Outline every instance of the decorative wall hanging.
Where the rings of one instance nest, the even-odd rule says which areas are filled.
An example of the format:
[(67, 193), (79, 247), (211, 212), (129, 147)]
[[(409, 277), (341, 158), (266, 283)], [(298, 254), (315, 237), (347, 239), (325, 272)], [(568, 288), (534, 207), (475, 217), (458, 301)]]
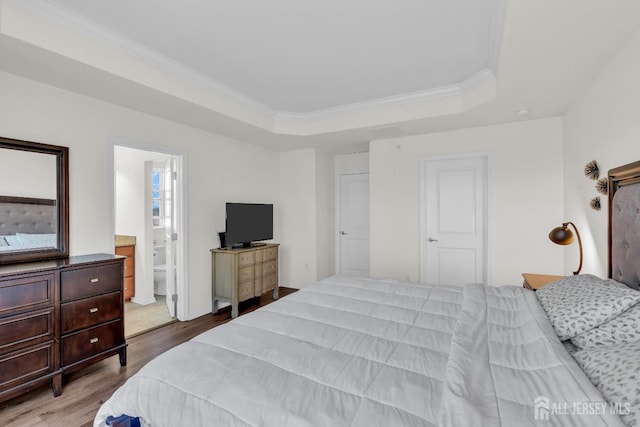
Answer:
[(596, 211), (600, 211), (601, 209), (601, 201), (599, 196), (597, 196), (590, 200), (590, 207)]
[(599, 177), (599, 167), (596, 160), (593, 160), (585, 165), (584, 170), (584, 172), (585, 176), (593, 180), (597, 180)]
[(608, 193), (608, 178), (600, 178), (596, 183), (595, 187), (598, 192), (603, 195), (607, 195)]

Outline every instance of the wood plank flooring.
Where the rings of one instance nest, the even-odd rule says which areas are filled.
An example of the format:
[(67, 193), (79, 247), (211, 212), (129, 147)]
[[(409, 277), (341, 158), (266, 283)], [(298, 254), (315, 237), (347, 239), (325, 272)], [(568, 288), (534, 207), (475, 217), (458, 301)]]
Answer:
[[(45, 385), (30, 392), (0, 404), (0, 427), (15, 427), (48, 426), (55, 427), (92, 426), (93, 419), (101, 404), (121, 385), (149, 361), (163, 352), (205, 331), (230, 321), (230, 307), (225, 307), (216, 314), (208, 314), (188, 322), (177, 322), (128, 339), (128, 363), (126, 367), (120, 367), (117, 357), (111, 357), (72, 374), (63, 380), (63, 394), (54, 399), (50, 386)], [(257, 301), (248, 301), (239, 306), (240, 315), (247, 313), (274, 300), (268, 292)], [(280, 287), (280, 296), (283, 297), (297, 290), (296, 289)]]

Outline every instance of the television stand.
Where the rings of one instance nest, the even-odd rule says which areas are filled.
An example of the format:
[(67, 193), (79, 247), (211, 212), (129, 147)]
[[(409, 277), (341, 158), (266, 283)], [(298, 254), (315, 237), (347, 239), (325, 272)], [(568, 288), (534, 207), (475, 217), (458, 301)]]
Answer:
[(238, 303), (259, 296), (272, 290), (274, 299), (278, 299), (278, 244), (270, 243), (263, 243), (249, 248), (234, 248), (230, 250), (218, 249), (212, 249), (212, 275), (213, 313), (218, 312), (218, 301), (230, 302), (232, 319), (238, 316)]

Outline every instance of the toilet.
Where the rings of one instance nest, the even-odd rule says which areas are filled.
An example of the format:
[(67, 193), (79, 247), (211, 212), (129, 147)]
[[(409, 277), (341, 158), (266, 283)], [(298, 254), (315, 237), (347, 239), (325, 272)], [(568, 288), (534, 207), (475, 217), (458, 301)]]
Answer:
[(153, 275), (154, 277), (154, 295), (166, 295), (166, 265), (161, 264), (159, 265), (154, 265), (153, 269), (154, 269)]

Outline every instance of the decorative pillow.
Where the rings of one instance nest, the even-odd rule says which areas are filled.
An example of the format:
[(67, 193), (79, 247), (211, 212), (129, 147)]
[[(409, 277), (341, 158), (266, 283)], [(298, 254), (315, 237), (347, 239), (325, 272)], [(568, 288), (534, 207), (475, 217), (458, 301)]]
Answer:
[(614, 318), (592, 329), (577, 335), (570, 340), (580, 348), (592, 348), (636, 341), (640, 341), (640, 302)]
[(626, 343), (595, 349), (587, 349), (576, 352), (573, 356), (594, 385), (598, 388), (610, 405), (617, 410), (623, 421), (627, 426), (640, 426), (640, 357), (640, 341)]
[(23, 246), (23, 243), (21, 239), (16, 235), (7, 235), (5, 236), (4, 236), (6, 243), (7, 241), (8, 246)]
[(8, 246), (8, 243), (6, 241), (4, 237), (6, 236), (0, 236), (0, 247), (7, 246)]
[(55, 233), (51, 234), (33, 234), (17, 233), (18, 238), (21, 240), (23, 245), (31, 247), (57, 247), (57, 236)]
[(632, 289), (615, 286), (606, 283), (606, 281), (593, 275), (585, 274), (586, 275), (569, 276), (554, 282), (537, 290), (536, 295), (539, 301), (546, 312), (557, 334), (561, 341), (570, 339), (603, 323), (615, 317), (640, 301), (640, 292)]

